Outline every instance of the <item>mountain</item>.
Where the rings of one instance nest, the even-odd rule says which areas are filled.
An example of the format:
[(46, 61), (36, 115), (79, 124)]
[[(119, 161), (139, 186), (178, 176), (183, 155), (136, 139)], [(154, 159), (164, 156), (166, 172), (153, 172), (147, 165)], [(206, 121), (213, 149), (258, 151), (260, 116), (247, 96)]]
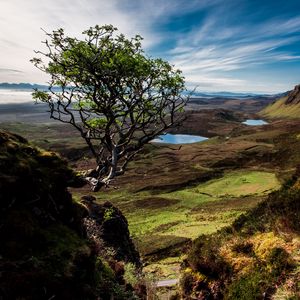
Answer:
[[(9, 83), (3, 82), (5, 83), (0, 83), (0, 90), (14, 90), (27, 91), (31, 92), (35, 89), (44, 90), (48, 90), (49, 86), (45, 85), (36, 84), (26, 83)], [(55, 86), (51, 88), (55, 91), (61, 91), (61, 88), (57, 86)]]
[(293, 91), (288, 92), (288, 94), (283, 96), (273, 103), (262, 110), (259, 114), (264, 117), (272, 119), (281, 118), (297, 119), (300, 118), (300, 85), (296, 85)]
[(294, 90), (289, 93), (288, 98), (286, 101), (286, 105), (296, 105), (300, 104), (300, 85), (296, 85), (298, 86), (295, 86)]
[(26, 83), (0, 83), (0, 89), (4, 89), (21, 90), (31, 90), (36, 88), (41, 89), (46, 89), (49, 87), (45, 85), (34, 84)]
[(219, 97), (226, 98), (231, 98), (244, 99), (256, 97), (270, 97), (275, 96), (270, 94), (251, 93), (231, 92), (223, 91), (219, 91), (221, 92), (194, 92), (192, 93), (192, 97), (211, 98)]
[[(193, 97), (210, 98), (220, 97), (225, 98), (239, 98), (237, 99), (246, 98), (259, 97), (263, 96), (266, 97), (271, 96), (275, 96), (273, 95), (262, 94), (256, 93), (249, 93), (231, 92), (222, 91), (218, 92), (193, 92), (192, 95)], [(49, 89), (47, 85), (34, 84), (28, 83), (12, 83), (2, 82), (4, 83), (0, 83), (0, 89), (26, 90), (39, 89), (45, 90)], [(57, 88), (58, 90), (58, 87), (54, 87)]]

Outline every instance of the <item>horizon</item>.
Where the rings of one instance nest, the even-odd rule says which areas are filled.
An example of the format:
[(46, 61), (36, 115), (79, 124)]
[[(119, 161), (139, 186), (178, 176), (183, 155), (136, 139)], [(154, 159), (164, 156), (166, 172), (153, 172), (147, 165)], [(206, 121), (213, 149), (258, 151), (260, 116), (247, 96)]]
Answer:
[(129, 38), (139, 34), (144, 37), (143, 46), (146, 54), (152, 57), (160, 57), (170, 62), (183, 71), (188, 89), (192, 89), (197, 86), (198, 92), (233, 92), (240, 93), (273, 94), (284, 92), (293, 89), (300, 81), (299, 69), (300, 65), (300, 2), (295, 0), (273, 2), (269, 0), (263, 1), (229, 0), (225, 2), (220, 0), (190, 1), (186, 3), (182, 0), (167, 0), (161, 3), (157, 0), (147, 1), (112, 0), (108, 3), (102, 0), (76, 0), (71, 3), (65, 0), (43, 1), (31, 0), (21, 3), (17, 0), (0, 4), (2, 16), (0, 21), (3, 29), (0, 34), (0, 41), (2, 52), (0, 60), (0, 82), (17, 83), (46, 84), (47, 77), (28, 61), (35, 56), (34, 50), (43, 50), (41, 42), (46, 37), (40, 27), (48, 32), (63, 27), (67, 35), (79, 37), (82, 31), (96, 24), (112, 24)]
[[(33, 83), (25, 82), (0, 82), (0, 91), (6, 91), (21, 92), (32, 93), (32, 89), (36, 88), (34, 87), (41, 88), (45, 88), (50, 87), (46, 84)], [(224, 94), (241, 95), (264, 96), (264, 95), (269, 96), (273, 96), (279, 94), (280, 94), (291, 91), (294, 87), (291, 90), (279, 92), (280, 93), (268, 93), (260, 92), (242, 91), (238, 91), (236, 92), (228, 90), (222, 90), (218, 91), (210, 90), (212, 91), (206, 90), (196, 90), (195, 89), (194, 94), (192, 97), (198, 98), (196, 97), (203, 97), (197, 94), (218, 95)], [(192, 90), (187, 90), (187, 92), (192, 92)], [(16, 85), (20, 87), (12, 87)], [(55, 86), (55, 88), (59, 88), (59, 86)], [(8, 87), (4, 86), (2, 85), (7, 85)], [(24, 87), (21, 86), (24, 85)]]

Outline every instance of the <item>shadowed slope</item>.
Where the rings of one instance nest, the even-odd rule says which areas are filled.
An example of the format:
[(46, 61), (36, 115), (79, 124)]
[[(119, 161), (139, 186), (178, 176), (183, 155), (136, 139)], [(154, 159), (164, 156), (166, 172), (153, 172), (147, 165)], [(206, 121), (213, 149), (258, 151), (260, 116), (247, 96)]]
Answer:
[[(84, 222), (89, 213), (87, 208), (73, 201), (72, 196), (67, 190), (68, 186), (76, 187), (82, 183), (62, 159), (53, 152), (43, 151), (31, 145), (22, 137), (9, 133), (0, 130), (0, 247), (0, 264), (1, 274), (0, 299), (7, 299), (109, 299), (113, 296), (117, 299), (132, 299), (133, 295), (132, 288), (126, 290), (124, 278), (124, 264), (118, 262), (106, 251), (105, 241), (88, 239)], [(116, 229), (117, 223), (112, 229), (112, 220), (107, 220), (103, 214), (97, 217), (104, 219), (105, 233), (109, 236), (109, 230), (119, 230), (118, 240), (111, 247), (120, 247), (120, 257), (125, 258), (122, 254), (127, 253), (125, 247), (129, 245), (119, 243), (123, 232), (129, 235), (126, 221), (123, 216), (124, 231)], [(121, 213), (110, 205), (109, 208), (112, 217), (122, 218)], [(106, 212), (107, 206), (104, 206), (102, 211)], [(136, 254), (138, 262), (138, 254), (131, 251), (132, 255)]]

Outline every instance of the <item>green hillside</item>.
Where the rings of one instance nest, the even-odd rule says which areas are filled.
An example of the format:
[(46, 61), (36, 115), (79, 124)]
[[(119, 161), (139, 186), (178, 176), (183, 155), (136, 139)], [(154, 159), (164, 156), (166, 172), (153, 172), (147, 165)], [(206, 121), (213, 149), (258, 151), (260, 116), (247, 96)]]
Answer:
[(290, 105), (285, 104), (287, 97), (283, 97), (278, 100), (272, 104), (268, 106), (258, 114), (262, 115), (261, 116), (273, 119), (280, 118), (286, 118), (295, 119), (300, 118), (300, 105), (298, 104), (288, 104)]
[(300, 118), (300, 89), (299, 85), (298, 85), (288, 95), (277, 100), (277, 101), (263, 109), (259, 114), (264, 117), (274, 119), (285, 118), (292, 119), (296, 119)]
[(299, 299), (300, 295), (299, 281), (300, 277), (299, 260), (299, 249), (300, 243), (299, 232), (300, 188), (299, 168), (297, 174), (278, 191), (271, 193), (268, 198), (246, 214), (239, 217), (230, 227), (226, 227), (214, 234), (201, 236), (195, 240), (182, 268), (183, 274), (181, 280), (181, 294), (184, 299), (229, 299), (233, 300), (270, 299)]

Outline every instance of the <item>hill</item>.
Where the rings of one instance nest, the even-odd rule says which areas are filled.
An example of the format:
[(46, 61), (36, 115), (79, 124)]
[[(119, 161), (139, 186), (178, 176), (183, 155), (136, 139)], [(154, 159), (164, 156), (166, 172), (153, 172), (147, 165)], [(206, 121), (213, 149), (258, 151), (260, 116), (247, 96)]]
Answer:
[(288, 95), (281, 98), (276, 101), (272, 104), (268, 106), (259, 113), (261, 116), (272, 119), (287, 118), (292, 119), (296, 119), (300, 118), (300, 85), (297, 85), (292, 91), (288, 93)]
[(140, 264), (139, 256), (134, 247), (129, 234), (127, 221), (119, 210), (107, 202), (102, 205), (94, 204), (92, 196), (84, 197), (81, 203), (74, 201), (67, 188), (71, 186), (76, 187), (81, 186), (83, 182), (79, 178), (58, 155), (52, 152), (44, 151), (33, 146), (20, 136), (0, 130), (0, 246), (0, 268), (1, 272), (0, 299), (113, 299), (136, 299), (133, 290), (135, 268), (139, 269)]
[(300, 231), (300, 168), (298, 172), (278, 191), (271, 193), (268, 198), (246, 214), (241, 216), (229, 227), (223, 229), (212, 235), (203, 235), (194, 241), (183, 268), (183, 276), (181, 280), (182, 295), (184, 299), (228, 299), (235, 300), (248, 299), (299, 299), (300, 293), (299, 281), (300, 277), (299, 261)]
[[(113, 188), (93, 194), (97, 203), (103, 203), (108, 200), (121, 209), (128, 220), (129, 227), (145, 265), (144, 271), (155, 280), (178, 278), (179, 268), (184, 258), (183, 254), (195, 238), (202, 234), (209, 235), (232, 223), (238, 217), (265, 199), (271, 190), (279, 188), (280, 184), (295, 171), (295, 166), (300, 164), (300, 154), (298, 150), (300, 145), (299, 129), (300, 120), (281, 120), (262, 126), (249, 126), (242, 124), (243, 114), (222, 109), (201, 111), (186, 111), (187, 119), (176, 133), (201, 135), (213, 137), (205, 142), (182, 145), (148, 145), (128, 167), (127, 175), (116, 180)], [(73, 167), (79, 170), (92, 168), (93, 163), (84, 146), (70, 128), (59, 124), (30, 124), (18, 123), (6, 124), (2, 123), (2, 128), (15, 131), (50, 151), (57, 151), (70, 160)], [(77, 201), (90, 192), (88, 187), (70, 190)], [(115, 235), (113, 241), (119, 240)], [(100, 218), (104, 218), (101, 210)]]

